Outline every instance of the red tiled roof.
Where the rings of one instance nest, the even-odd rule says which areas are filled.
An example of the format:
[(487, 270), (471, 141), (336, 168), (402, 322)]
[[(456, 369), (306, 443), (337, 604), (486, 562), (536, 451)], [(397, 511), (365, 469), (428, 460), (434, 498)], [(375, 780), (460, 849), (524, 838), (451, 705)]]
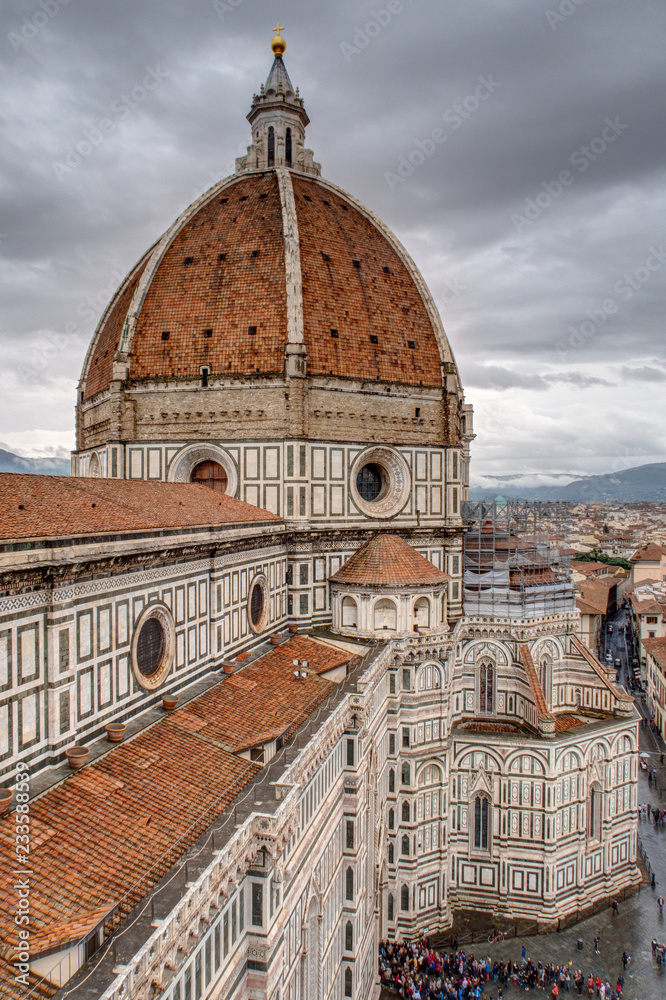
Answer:
[(659, 562), (664, 555), (666, 555), (666, 550), (662, 546), (655, 543), (648, 543), (638, 550), (630, 557), (630, 561), (634, 563), (643, 562)]
[(544, 694), (536, 672), (530, 650), (527, 644), (519, 643), (518, 647), (522, 662), (528, 677), (538, 715), (542, 717), (548, 714), (548, 709)]
[(619, 701), (633, 701), (630, 695), (627, 694), (610, 681), (605, 671), (592, 653), (580, 638), (576, 635), (572, 633), (571, 640), (573, 645), (579, 653), (597, 675), (602, 682)]
[(364, 586), (439, 586), (451, 577), (439, 570), (399, 536), (387, 534), (381, 534), (373, 537), (354, 553), (346, 563), (329, 579), (333, 582)]
[[(185, 706), (70, 777), (31, 803), (33, 886), (38, 887), (31, 899), (31, 939), (51, 950), (63, 948), (90, 929), (110, 908), (122, 902), (127, 913), (261, 768), (231, 751), (254, 745), (275, 734), (294, 731), (336, 686), (312, 673), (303, 681), (294, 680), (287, 645), (273, 650)], [(13, 813), (0, 821), (0, 975), (7, 971), (16, 937), (12, 870), (16, 867)], [(321, 654), (327, 661), (329, 651), (302, 637), (298, 645), (314, 663)]]
[(105, 533), (258, 522), (276, 522), (281, 520), (269, 512), (199, 485), (126, 480), (2, 473), (0, 477), (0, 539), (36, 538), (75, 535), (92, 535)]
[[(315, 675), (356, 659), (348, 652), (328, 648), (303, 636), (295, 636), (229, 677), (226, 683), (214, 687), (204, 701), (200, 699), (172, 715), (175, 723), (191, 730), (195, 729), (202, 737), (220, 740), (227, 748), (237, 752), (268, 742), (282, 735), (288, 736), (334, 687), (332, 683), (314, 676), (303, 683), (293, 677), (293, 659), (307, 660), (309, 672)], [(240, 711), (245, 703), (252, 710)]]
[(662, 671), (666, 674), (666, 637), (656, 637), (642, 640), (642, 644), (646, 651), (656, 662)]
[[(292, 179), (298, 218), (303, 282), (304, 332), (308, 355), (308, 373), (325, 375), (334, 374), (412, 384), (441, 385), (440, 356), (436, 339), (422, 298), (413, 280), (395, 251), (374, 224), (339, 195), (320, 188), (316, 181), (293, 174)], [(331, 329), (338, 329), (338, 338), (331, 338)], [(369, 341), (372, 334), (377, 335), (378, 343)]]
[[(284, 372), (287, 331), (287, 294), (282, 210), (277, 175), (272, 171), (240, 176), (208, 199), (183, 226), (159, 262), (138, 314), (129, 363), (129, 379), (157, 377), (199, 377), (201, 366), (209, 366), (212, 375)], [(442, 385), (441, 360), (437, 339), (417, 284), (384, 233), (341, 192), (331, 190), (316, 178), (292, 174), (300, 243), (305, 340), (309, 373), (437, 386)], [(103, 320), (83, 374), (86, 399), (109, 385), (113, 355), (118, 349), (137, 276), (116, 297)]]
[(555, 716), (555, 732), (563, 732), (571, 730), (578, 727), (586, 725), (585, 721), (576, 717), (576, 716), (565, 714)]

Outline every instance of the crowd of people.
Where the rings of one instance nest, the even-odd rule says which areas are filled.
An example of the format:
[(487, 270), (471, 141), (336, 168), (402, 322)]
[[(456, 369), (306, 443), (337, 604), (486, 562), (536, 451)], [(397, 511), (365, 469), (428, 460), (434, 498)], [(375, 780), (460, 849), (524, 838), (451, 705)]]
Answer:
[[(597, 997), (601, 1000), (620, 1000), (625, 980), (620, 974), (614, 986), (591, 973), (586, 977), (581, 970), (574, 970), (573, 966), (535, 963), (523, 955), (520, 963), (513, 961), (493, 963), (490, 957), (479, 958), (462, 950), (453, 949), (449, 952), (437, 952), (430, 947), (428, 939), (418, 943), (380, 941), (379, 956), (379, 971), (382, 984), (408, 1000), (470, 1000), (484, 996), (482, 1000), (502, 1000), (506, 991), (516, 988), (522, 990), (539, 989), (554, 998), (566, 992)], [(623, 969), (630, 958), (625, 952), (622, 957)], [(654, 941), (653, 954), (663, 947)]]
[(638, 816), (639, 820), (651, 821), (657, 826), (663, 827), (666, 819), (666, 809), (653, 806), (648, 802), (638, 805)]

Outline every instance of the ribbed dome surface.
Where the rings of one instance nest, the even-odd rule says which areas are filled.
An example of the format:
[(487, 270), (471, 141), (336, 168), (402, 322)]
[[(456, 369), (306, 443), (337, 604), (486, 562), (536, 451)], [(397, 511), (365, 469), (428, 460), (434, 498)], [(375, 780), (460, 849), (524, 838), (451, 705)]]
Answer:
[[(399, 243), (372, 214), (339, 189), (319, 179), (289, 172), (281, 187), (276, 170), (241, 174), (219, 184), (182, 216), (128, 278), (102, 318), (84, 366), (82, 387), (86, 400), (108, 387), (112, 377), (114, 354), (124, 350), (130, 381), (158, 378), (198, 378), (203, 365), (209, 368), (211, 376), (281, 373), (285, 368), (285, 353), (289, 335), (288, 261), (285, 248), (292, 242), (300, 256), (296, 280), (308, 375), (330, 375), (420, 385), (442, 385), (441, 362), (453, 361), (443, 334), (436, 335), (421, 278)], [(295, 210), (295, 224), (285, 233), (285, 185)]]
[(348, 561), (329, 579), (333, 582), (361, 586), (439, 586), (450, 578), (399, 536), (386, 534), (374, 536), (352, 555)]

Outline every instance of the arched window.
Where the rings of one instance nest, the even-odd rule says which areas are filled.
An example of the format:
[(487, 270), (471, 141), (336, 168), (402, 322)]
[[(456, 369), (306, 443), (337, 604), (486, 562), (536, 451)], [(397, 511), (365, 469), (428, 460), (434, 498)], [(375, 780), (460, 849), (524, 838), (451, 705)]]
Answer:
[(89, 467), (89, 471), (88, 476), (94, 478), (101, 478), (101, 468), (99, 459), (97, 454), (93, 454), (90, 459)]
[(285, 155), (286, 165), (290, 167), (292, 166), (292, 136), (291, 129), (287, 127), (286, 131), (285, 146)]
[(348, 966), (345, 971), (345, 977), (344, 975), (345, 983), (345, 997), (352, 997), (352, 971)]
[(545, 698), (547, 702), (550, 702), (550, 694), (552, 670), (551, 669), (551, 660), (549, 656), (545, 656), (541, 658), (540, 669), (540, 684)]
[(403, 835), (401, 842), (401, 854), (404, 856), (409, 856), (410, 852), (410, 843), (408, 835)]
[(388, 789), (389, 793), (395, 792), (395, 773), (394, 769), (390, 769), (388, 773)]
[(268, 160), (267, 162), (269, 167), (275, 165), (275, 134), (274, 129), (271, 125), (268, 130)]
[(594, 783), (591, 787), (590, 791), (588, 809), (588, 835), (590, 839), (599, 841), (601, 840), (602, 812), (602, 794), (601, 789), (598, 783)]
[(347, 921), (345, 931), (345, 951), (353, 951), (353, 926), (351, 921)]
[(342, 599), (342, 627), (357, 627), (358, 623), (358, 614), (356, 601), (351, 597), (347, 596)]
[(388, 894), (388, 920), (389, 922), (394, 920), (394, 898), (392, 894)]
[(397, 613), (396, 606), (394, 601), (385, 598), (377, 601), (374, 607), (374, 630), (382, 630), (386, 631), (391, 630), (396, 631)]
[(427, 598), (422, 597), (415, 600), (413, 611), (413, 622), (415, 627), (420, 628), (430, 628), (430, 603)]
[(393, 843), (389, 843), (388, 848), (388, 860), (389, 864), (394, 864), (394, 847)]
[(418, 681), (419, 690), (437, 690), (441, 688), (441, 670), (435, 665), (429, 664), (421, 668), (419, 675), (419, 683)]
[(346, 900), (353, 900), (354, 896), (354, 874), (352, 868), (348, 867), (346, 871)]
[(388, 826), (389, 830), (394, 830), (395, 826), (395, 814), (393, 809), (390, 809), (388, 813)]
[(410, 806), (408, 801), (404, 801), (402, 804), (402, 822), (410, 822)]
[(403, 885), (401, 889), (401, 911), (409, 911), (409, 889), (407, 885)]
[(484, 796), (479, 796), (475, 799), (474, 808), (474, 845), (475, 849), (488, 850), (489, 840), (489, 819), (490, 809), (488, 799)]
[(492, 713), (494, 710), (494, 667), (492, 663), (488, 661), (484, 661), (480, 664), (479, 671), (479, 709), (481, 713)]
[(410, 767), (409, 763), (405, 762), (402, 764), (401, 775), (402, 784), (410, 785)]

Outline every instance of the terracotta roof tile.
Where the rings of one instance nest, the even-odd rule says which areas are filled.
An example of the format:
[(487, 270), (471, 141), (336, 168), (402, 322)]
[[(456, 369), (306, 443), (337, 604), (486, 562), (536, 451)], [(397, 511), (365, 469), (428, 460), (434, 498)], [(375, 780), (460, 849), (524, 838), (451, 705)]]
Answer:
[(542, 717), (548, 714), (548, 710), (543, 690), (539, 681), (529, 647), (523, 643), (519, 643), (518, 647), (522, 661), (526, 671), (534, 699), (538, 715)]
[[(274, 649), (190, 703), (70, 777), (31, 803), (31, 826), (33, 830), (32, 883), (37, 889), (31, 900), (32, 938), (46, 950), (60, 949), (83, 935), (111, 909), (122, 901), (124, 913), (130, 910), (258, 771), (260, 766), (233, 753), (279, 734), (291, 734), (336, 686), (312, 673), (303, 681), (294, 680), (291, 663), (296, 651), (316, 667), (351, 659), (302, 636)], [(15, 941), (11, 871), (15, 866), (13, 813), (0, 821), (0, 965), (9, 961)], [(242, 679), (252, 681), (252, 685), (237, 683)]]
[(585, 721), (575, 716), (567, 714), (564, 714), (555, 716), (555, 732), (565, 732), (581, 726), (587, 725)]
[[(396, 252), (373, 223), (345, 200), (310, 179), (293, 175), (292, 179), (298, 218), (303, 286), (304, 328), (308, 357), (308, 373), (368, 378), (412, 384), (441, 385), (440, 357), (436, 338), (421, 296), (412, 278)], [(331, 329), (337, 330), (337, 339), (331, 336)]]
[(646, 651), (656, 662), (662, 671), (666, 674), (666, 637), (656, 637), (642, 640), (642, 644)]
[[(183, 225), (160, 262), (140, 308), (130, 356), (129, 379), (160, 377), (198, 378), (204, 364), (215, 375), (283, 372), (287, 337), (287, 303), (283, 221), (277, 174), (272, 171), (242, 176), (211, 198)], [(292, 174), (300, 242), (305, 337), (309, 373), (439, 386), (442, 380), (438, 343), (423, 300), (412, 275), (379, 228), (340, 193), (333, 193), (316, 179)], [(87, 368), (86, 398), (108, 386), (125, 319), (139, 274), (117, 295), (101, 325)]]
[(439, 586), (450, 578), (448, 574), (442, 572), (399, 536), (387, 534), (380, 534), (373, 537), (354, 553), (346, 563), (329, 579), (333, 582), (364, 586)]
[(0, 477), (0, 539), (34, 538), (75, 535), (96, 535), (104, 533), (259, 522), (279, 522), (279, 518), (264, 510), (199, 485), (171, 483), (153, 483), (141, 480), (126, 480), (2, 473)]
[(666, 549), (660, 545), (653, 543), (648, 543), (638, 550), (630, 557), (630, 561), (634, 563), (643, 562), (659, 562), (666, 553)]

